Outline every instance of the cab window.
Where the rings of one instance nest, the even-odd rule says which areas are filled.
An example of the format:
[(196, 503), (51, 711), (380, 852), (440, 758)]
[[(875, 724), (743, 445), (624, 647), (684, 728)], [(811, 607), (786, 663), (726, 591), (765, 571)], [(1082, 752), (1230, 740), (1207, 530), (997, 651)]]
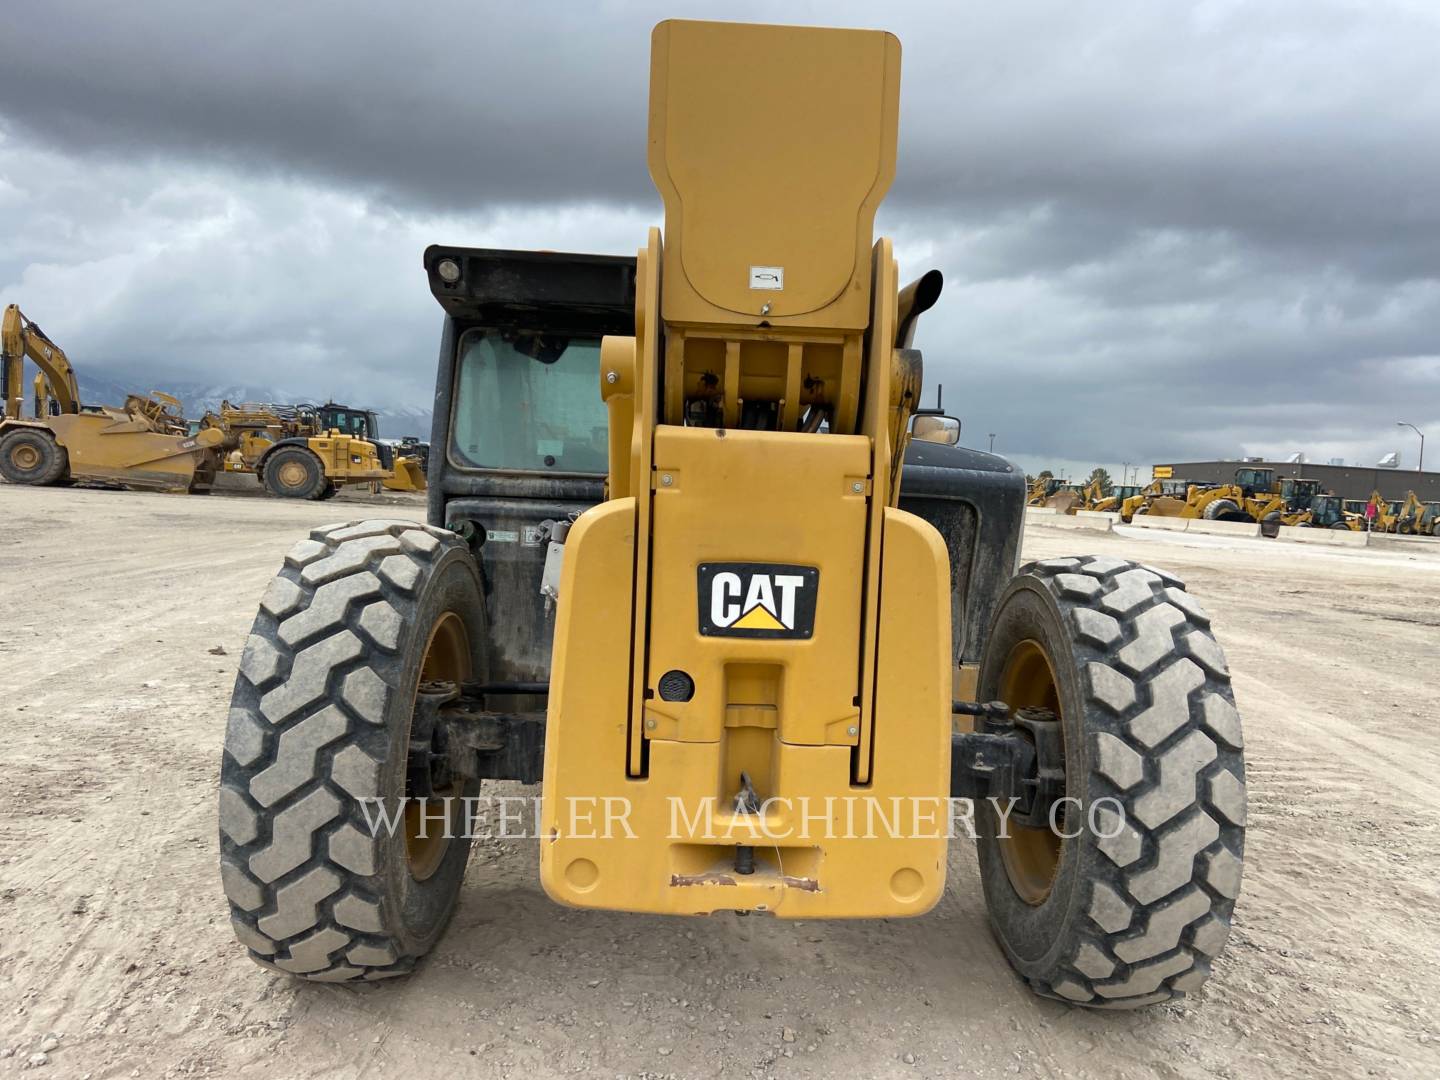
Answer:
[(460, 464), (494, 469), (604, 474), (607, 470), (607, 414), (599, 389), (600, 339), (475, 329), (462, 337), (452, 424), (452, 451)]

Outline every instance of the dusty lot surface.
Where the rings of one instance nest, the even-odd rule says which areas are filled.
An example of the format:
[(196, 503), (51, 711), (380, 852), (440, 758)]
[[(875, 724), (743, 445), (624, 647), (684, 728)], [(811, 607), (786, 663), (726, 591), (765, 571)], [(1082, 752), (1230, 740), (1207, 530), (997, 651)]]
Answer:
[(477, 845), (455, 922), (434, 955), (413, 978), (354, 988), (296, 983), (254, 966), (233, 941), (217, 873), (215, 795), (225, 712), (236, 663), (260, 594), (288, 546), (314, 524), (366, 516), (422, 516), (419, 498), (390, 498), (379, 508), (347, 495), (329, 504), (0, 487), (0, 1055), (0, 1075), (18, 1074), (50, 1034), (58, 1039), (39, 1075), (108, 1077), (212, 1074), (310, 1077), (403, 1075), (820, 1076), (1268, 1077), (1440, 1075), (1440, 674), (1440, 554), (1310, 550), (1274, 542), (1029, 530), (1027, 556), (1096, 552), (1136, 558), (1178, 571), (1207, 605), (1230, 658), (1246, 726), (1251, 818), (1244, 886), (1228, 951), (1199, 999), (1138, 1014), (1095, 1014), (1033, 998), (1010, 972), (989, 935), (970, 844), (956, 843), (947, 896), (930, 916), (906, 921), (805, 924), (758, 918), (665, 919), (563, 910), (543, 897), (529, 845)]

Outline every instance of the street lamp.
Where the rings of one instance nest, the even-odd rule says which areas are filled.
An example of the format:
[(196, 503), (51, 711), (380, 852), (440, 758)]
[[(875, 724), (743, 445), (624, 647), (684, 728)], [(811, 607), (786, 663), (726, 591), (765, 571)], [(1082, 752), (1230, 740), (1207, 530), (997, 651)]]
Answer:
[(1420, 440), (1419, 459), (1417, 465), (1417, 472), (1423, 471), (1423, 458), (1425, 437), (1423, 432), (1414, 425), (1407, 422), (1397, 422), (1397, 426), (1408, 427), (1418, 435)]
[(994, 444), (994, 440), (996, 436), (996, 433), (988, 433), (989, 443), (989, 452), (993, 453)]

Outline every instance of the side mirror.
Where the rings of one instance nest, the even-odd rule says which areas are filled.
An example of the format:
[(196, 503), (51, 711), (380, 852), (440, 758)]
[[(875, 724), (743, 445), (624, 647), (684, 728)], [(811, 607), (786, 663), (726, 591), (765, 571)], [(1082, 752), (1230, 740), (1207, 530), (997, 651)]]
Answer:
[(961, 422), (956, 418), (946, 415), (931, 415), (916, 415), (913, 419), (911, 429), (912, 438), (921, 441), (953, 446), (958, 444), (961, 432)]

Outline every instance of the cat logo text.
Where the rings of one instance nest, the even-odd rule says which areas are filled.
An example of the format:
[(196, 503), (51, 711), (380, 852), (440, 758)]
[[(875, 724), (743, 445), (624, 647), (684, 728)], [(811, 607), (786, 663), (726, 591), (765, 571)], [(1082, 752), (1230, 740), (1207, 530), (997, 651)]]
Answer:
[(697, 595), (700, 633), (704, 636), (720, 636), (783, 639), (809, 639), (813, 633), (818, 590), (819, 571), (817, 567), (762, 563), (710, 563), (699, 566)]

